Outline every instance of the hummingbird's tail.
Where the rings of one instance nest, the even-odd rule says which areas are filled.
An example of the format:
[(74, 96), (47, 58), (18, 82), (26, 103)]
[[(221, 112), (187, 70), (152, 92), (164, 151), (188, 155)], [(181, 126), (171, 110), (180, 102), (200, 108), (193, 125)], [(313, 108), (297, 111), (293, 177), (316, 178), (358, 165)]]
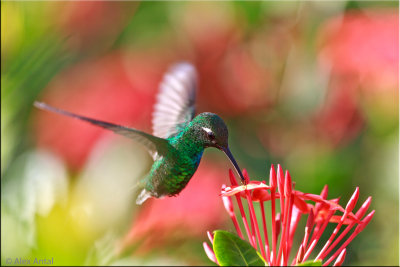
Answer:
[(77, 119), (88, 122), (89, 123), (112, 131), (117, 134), (121, 135), (134, 140), (142, 144), (147, 150), (154, 160), (158, 157), (159, 153), (164, 153), (168, 150), (170, 145), (166, 139), (159, 138), (136, 129), (130, 128), (112, 123), (102, 121), (79, 115), (63, 110), (53, 107), (42, 102), (35, 101), (34, 106), (39, 109), (48, 111)]

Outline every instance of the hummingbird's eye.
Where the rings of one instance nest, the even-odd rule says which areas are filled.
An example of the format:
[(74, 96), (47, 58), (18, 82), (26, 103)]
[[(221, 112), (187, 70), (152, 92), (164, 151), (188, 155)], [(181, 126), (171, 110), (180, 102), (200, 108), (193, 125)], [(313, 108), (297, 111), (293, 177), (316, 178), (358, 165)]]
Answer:
[(214, 134), (211, 129), (203, 127), (202, 130), (203, 128), (205, 135), (206, 133), (206, 136), (208, 139), (209, 140), (213, 143), (215, 144), (216, 143), (216, 139)]
[(207, 133), (208, 135), (209, 140), (214, 141), (215, 140), (215, 136), (213, 132), (209, 132)]

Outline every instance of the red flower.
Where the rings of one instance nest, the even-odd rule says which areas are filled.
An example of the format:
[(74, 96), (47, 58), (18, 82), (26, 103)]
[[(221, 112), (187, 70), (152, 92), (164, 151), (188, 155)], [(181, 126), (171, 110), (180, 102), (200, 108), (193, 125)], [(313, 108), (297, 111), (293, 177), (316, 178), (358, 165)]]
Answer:
[(322, 45), (321, 54), (321, 59), (323, 64), (327, 64), (333, 68), (333, 72), (343, 75), (356, 75), (364, 85), (373, 84), (372, 88), (375, 87), (390, 89), (397, 84), (396, 90), (398, 86), (399, 48), (399, 36), (398, 11), (394, 9), (377, 11), (369, 10), (348, 12), (342, 16), (330, 20), (321, 28), (320, 37)]
[(342, 81), (331, 86), (327, 99), (322, 108), (317, 110), (317, 114), (315, 118), (315, 124), (317, 133), (329, 140), (334, 146), (346, 144), (348, 142), (358, 136), (364, 125), (364, 119), (357, 102), (357, 96), (353, 90), (358, 85), (350, 81)]
[[(363, 230), (373, 217), (375, 211), (370, 212), (367, 216), (364, 216), (371, 202), (371, 196), (366, 200), (354, 215), (353, 211), (359, 197), (359, 189), (357, 188), (345, 207), (340, 206), (337, 199), (327, 199), (329, 187), (325, 186), (320, 195), (305, 193), (295, 190), (288, 170), (284, 175), (280, 164), (276, 173), (273, 164), (271, 168), (269, 185), (259, 182), (251, 182), (246, 185), (237, 185), (233, 172), (229, 171), (232, 187), (223, 187), (221, 195), (226, 209), (232, 220), (238, 235), (243, 239), (245, 239), (235, 214), (231, 197), (235, 196), (249, 242), (255, 249), (259, 249), (262, 256), (269, 266), (274, 265), (293, 265), (306, 261), (314, 250), (328, 224), (333, 223), (337, 225), (323, 247), (315, 257), (314, 261), (323, 261), (324, 267), (336, 259), (334, 265), (337, 266), (343, 263), (346, 252), (346, 246)], [(296, 257), (290, 261), (289, 257), (293, 244), (295, 232), (302, 215), (307, 215), (308, 217), (303, 238), (297, 250)], [(271, 236), (268, 235), (264, 204), (270, 200), (271, 214)], [(260, 235), (259, 222), (254, 209), (253, 202), (259, 202), (262, 216), (262, 225), (264, 233), (264, 237)], [(218, 264), (214, 252), (208, 244), (204, 242), (203, 247), (210, 259)], [(242, 198), (246, 199), (249, 212), (250, 226), (242, 202)], [(355, 227), (353, 231), (345, 240), (344, 236)], [(276, 213), (277, 203), (280, 207), (281, 213)], [(243, 174), (248, 179), (247, 173), (244, 169)], [(340, 233), (343, 225), (348, 225)], [(212, 235), (208, 234), (212, 243), (213, 241)], [(336, 246), (344, 240), (339, 248)], [(341, 215), (333, 215), (339, 211)], [(280, 242), (278, 243), (279, 235), (281, 235)]]
[(366, 9), (361, 11), (349, 11), (344, 14), (329, 20), (319, 30), (320, 50), (319, 57), (322, 69), (331, 75), (327, 100), (318, 111), (316, 120), (318, 132), (329, 138), (334, 145), (351, 140), (358, 135), (365, 121), (373, 126), (377, 125), (379, 130), (398, 127), (398, 121), (399, 53), (399, 36), (398, 11), (394, 9), (370, 10)]

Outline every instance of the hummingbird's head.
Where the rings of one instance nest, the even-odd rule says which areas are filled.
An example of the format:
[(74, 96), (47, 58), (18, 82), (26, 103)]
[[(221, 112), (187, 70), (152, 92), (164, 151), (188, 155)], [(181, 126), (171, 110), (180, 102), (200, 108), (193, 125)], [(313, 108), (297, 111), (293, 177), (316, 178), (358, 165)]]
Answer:
[(193, 119), (192, 124), (195, 128), (196, 134), (198, 138), (202, 141), (204, 147), (214, 147), (219, 149), (223, 151), (231, 161), (238, 173), (243, 183), (245, 181), (244, 177), (229, 148), (228, 143), (228, 130), (226, 125), (224, 121), (217, 115), (213, 113), (206, 112), (200, 114)]
[(200, 114), (194, 118), (193, 123), (196, 129), (197, 134), (197, 138), (201, 140), (205, 148), (206, 147), (215, 147), (221, 150), (228, 147), (228, 130), (226, 125), (224, 121), (217, 115), (209, 112), (205, 112)]

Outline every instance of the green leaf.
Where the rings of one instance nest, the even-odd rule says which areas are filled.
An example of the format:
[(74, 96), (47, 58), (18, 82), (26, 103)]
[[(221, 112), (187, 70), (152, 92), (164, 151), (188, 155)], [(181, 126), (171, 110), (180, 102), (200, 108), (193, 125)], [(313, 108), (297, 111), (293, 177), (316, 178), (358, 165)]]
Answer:
[(315, 262), (311, 260), (310, 261), (306, 261), (295, 265), (298, 266), (322, 266), (322, 262), (323, 261), (319, 260)]
[(258, 1), (235, 1), (233, 2), (232, 2), (237, 11), (238, 12), (242, 13), (245, 17), (250, 27), (253, 27), (260, 23), (265, 18), (263, 15), (263, 3)]
[(214, 236), (213, 249), (215, 253), (216, 257), (218, 261), (221, 266), (265, 266), (264, 261), (256, 250), (247, 242), (238, 237), (238, 236), (228, 232), (220, 230), (214, 231)]

